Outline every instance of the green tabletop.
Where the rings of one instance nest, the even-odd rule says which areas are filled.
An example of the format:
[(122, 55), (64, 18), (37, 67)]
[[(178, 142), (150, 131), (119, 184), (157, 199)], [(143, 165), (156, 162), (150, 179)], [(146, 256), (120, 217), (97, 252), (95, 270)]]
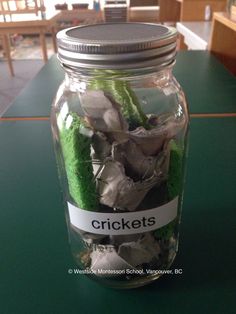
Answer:
[(17, 97), (13, 102), (10, 108), (5, 113), (4, 117), (37, 117), (48, 116), (50, 115), (51, 105), (56, 94), (58, 88), (64, 77), (64, 72), (57, 60), (56, 55), (54, 55), (34, 78), (30, 82)]
[(206, 51), (182, 51), (178, 53), (175, 69), (174, 67), (174, 74), (185, 92), (189, 105), (190, 113), (236, 113), (236, 103), (235, 99), (236, 91), (236, 77), (231, 74), (213, 55)]
[(51, 133), (48, 121), (33, 121), (1, 122), (0, 127), (0, 184), (1, 188), (0, 207), (1, 255), (0, 273), (1, 295), (0, 312), (4, 314), (77, 314), (105, 313), (142, 314), (193, 314), (206, 313), (210, 314), (235, 313), (236, 299), (236, 270), (235, 266), (236, 250), (236, 229), (235, 216), (236, 200), (235, 196), (236, 176), (236, 139), (236, 118), (192, 119), (191, 126), (188, 163), (179, 252), (172, 268), (183, 268), (183, 275), (166, 275), (151, 285), (138, 289), (122, 291), (105, 288), (81, 275), (68, 275), (68, 269), (76, 267), (72, 260), (67, 239), (67, 233), (51, 138)]
[[(177, 56), (177, 61), (174, 69), (174, 73), (177, 79), (182, 86), (186, 94), (189, 103), (190, 113), (236, 113), (236, 108), (235, 98), (236, 90), (236, 78), (229, 73), (212, 55), (205, 51), (188, 51), (184, 52), (180, 51)], [(64, 71), (60, 66), (55, 55), (50, 60), (15, 100), (12, 105), (6, 113), (4, 117), (41, 117), (50, 115), (50, 107), (58, 87), (64, 76)]]

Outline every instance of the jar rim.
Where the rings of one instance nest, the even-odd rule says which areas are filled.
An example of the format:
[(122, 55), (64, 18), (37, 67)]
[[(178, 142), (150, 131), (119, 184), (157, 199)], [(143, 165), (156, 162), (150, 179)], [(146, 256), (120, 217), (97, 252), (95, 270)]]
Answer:
[(58, 57), (61, 63), (66, 65), (90, 68), (107, 69), (120, 69), (156, 66), (170, 63), (175, 59), (176, 51), (176, 45), (177, 31), (172, 27), (168, 27), (163, 25), (147, 23), (108, 23), (106, 24), (97, 24), (87, 25), (66, 29), (61, 31), (57, 34), (58, 50)]

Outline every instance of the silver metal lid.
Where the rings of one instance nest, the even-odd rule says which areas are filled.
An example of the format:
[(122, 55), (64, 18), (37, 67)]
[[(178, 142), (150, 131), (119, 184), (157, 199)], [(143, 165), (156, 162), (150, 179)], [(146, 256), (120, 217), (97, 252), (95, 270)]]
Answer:
[(109, 69), (125, 69), (138, 68), (167, 65), (175, 59), (176, 51), (176, 41), (177, 33), (176, 29), (157, 24), (137, 23), (107, 23), (105, 24), (96, 24), (70, 28), (61, 31), (57, 34), (58, 50), (58, 57), (61, 63), (67, 66), (88, 68)]

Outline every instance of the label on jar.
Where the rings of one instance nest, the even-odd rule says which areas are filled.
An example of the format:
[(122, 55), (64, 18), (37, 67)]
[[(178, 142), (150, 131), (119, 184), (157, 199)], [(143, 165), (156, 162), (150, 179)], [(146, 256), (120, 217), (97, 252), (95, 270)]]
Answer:
[(81, 209), (68, 202), (68, 206), (70, 221), (72, 225), (81, 230), (88, 232), (97, 234), (112, 235), (123, 235), (147, 232), (160, 228), (166, 225), (176, 218), (177, 214), (178, 206), (178, 196), (171, 201), (159, 207), (151, 209), (141, 211), (118, 213), (102, 213), (89, 211)]

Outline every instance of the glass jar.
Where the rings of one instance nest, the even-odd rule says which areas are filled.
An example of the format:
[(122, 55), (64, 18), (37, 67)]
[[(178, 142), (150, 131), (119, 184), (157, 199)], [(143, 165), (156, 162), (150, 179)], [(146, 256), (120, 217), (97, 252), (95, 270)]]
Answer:
[(188, 123), (188, 112), (184, 94), (172, 73), (176, 52), (176, 30), (162, 25), (138, 23), (112, 23), (71, 28), (58, 33), (58, 58), (65, 71), (65, 79), (59, 89), (52, 107), (51, 122), (57, 160), (64, 195), (71, 250), (77, 265), (81, 272), (112, 287), (121, 288), (137, 287), (153, 281), (171, 266), (176, 254), (178, 245), (178, 232), (183, 193), (183, 179)]
[(235, 22), (236, 22), (236, 0), (227, 0), (226, 10), (228, 14), (230, 19)]

